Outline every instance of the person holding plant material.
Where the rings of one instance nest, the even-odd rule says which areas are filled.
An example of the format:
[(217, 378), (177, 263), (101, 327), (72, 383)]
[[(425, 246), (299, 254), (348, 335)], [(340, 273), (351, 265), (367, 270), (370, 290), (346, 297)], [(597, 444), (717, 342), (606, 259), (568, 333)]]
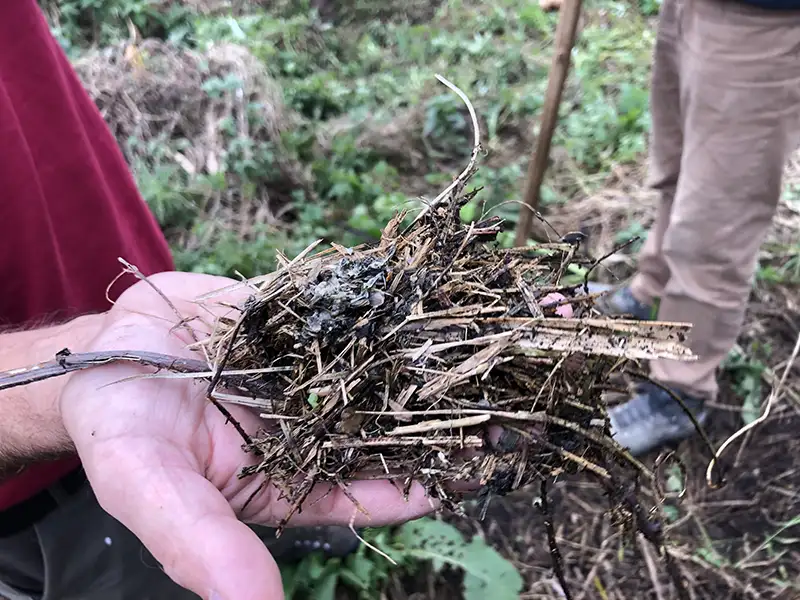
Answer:
[(661, 193), (658, 211), (638, 261), (638, 269), (630, 284), (616, 288), (599, 303), (605, 314), (627, 314), (639, 319), (692, 323), (689, 344), (698, 360), (691, 362), (660, 360), (651, 362), (651, 375), (658, 384), (644, 383), (630, 400), (609, 410), (614, 438), (637, 455), (692, 435), (697, 429), (671, 394), (678, 394), (701, 424), (707, 420), (707, 404), (718, 395), (716, 371), (735, 343), (742, 325), (760, 245), (764, 239), (780, 197), (784, 164), (800, 142), (800, 0), (664, 0), (660, 10), (651, 87), (652, 136), (650, 151), (650, 184)]
[[(255, 477), (241, 479), (236, 475), (256, 457), (243, 451), (240, 435), (206, 399), (204, 387), (185, 379), (131, 379), (147, 371), (134, 363), (108, 365), (0, 392), (0, 595), (14, 600), (257, 599), (283, 597), (277, 561), (319, 549), (338, 556), (350, 552), (358, 541), (349, 527), (355, 509), (340, 490), (316, 489), (284, 535), (276, 539), (272, 528), (286, 514), (287, 503), (274, 488)], [(119, 256), (136, 265), (195, 326), (208, 318), (191, 299), (231, 283), (231, 279), (175, 272), (166, 242), (138, 192), (115, 141), (50, 31), (35, 0), (10, 0), (0, 10), (0, 223), (2, 234), (0, 317), (0, 372), (51, 359), (66, 347), (72, 352), (124, 349), (186, 355), (187, 332), (175, 327), (176, 313), (146, 284), (129, 275), (108, 287), (120, 272)], [(389, 482), (371, 481), (351, 485), (350, 492), (369, 511), (370, 520), (357, 512), (354, 526), (390, 524), (418, 517), (434, 509), (420, 487), (414, 487), (407, 502)], [(252, 434), (261, 420), (241, 407), (231, 407), (231, 414)]]

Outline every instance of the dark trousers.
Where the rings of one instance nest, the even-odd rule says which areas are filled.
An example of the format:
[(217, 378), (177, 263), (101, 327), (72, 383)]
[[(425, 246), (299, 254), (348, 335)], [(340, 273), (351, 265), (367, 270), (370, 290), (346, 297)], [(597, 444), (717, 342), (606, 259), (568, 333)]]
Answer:
[(75, 493), (63, 493), (56, 484), (50, 491), (59, 506), (38, 522), (19, 533), (0, 538), (0, 594), (12, 600), (168, 600), (196, 600), (198, 596), (172, 582), (157, 562), (130, 531), (102, 510), (88, 484), (83, 484)]
[[(67, 491), (59, 482), (47, 491), (55, 500), (58, 507), (19, 533), (0, 537), (0, 598), (6, 597), (10, 600), (197, 600), (199, 596), (177, 585), (164, 573), (159, 564), (134, 535), (100, 507), (88, 483), (82, 478)], [(275, 538), (273, 528), (251, 526), (276, 557), (291, 557), (289, 545), (296, 545), (290, 534)], [(303, 528), (305, 533), (324, 528)]]

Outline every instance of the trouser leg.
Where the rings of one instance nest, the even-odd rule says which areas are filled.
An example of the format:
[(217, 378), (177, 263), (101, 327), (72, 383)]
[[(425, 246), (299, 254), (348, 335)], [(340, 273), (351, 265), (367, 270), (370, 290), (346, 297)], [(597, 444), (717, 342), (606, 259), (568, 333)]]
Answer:
[(41, 554), (36, 533), (32, 527), (22, 532), (6, 537), (0, 538), (0, 596), (12, 600), (37, 600), (41, 598), (42, 584)]
[(662, 253), (670, 273), (660, 301), (659, 320), (692, 322), (689, 345), (699, 358), (696, 362), (657, 360), (650, 365), (653, 377), (690, 393), (712, 398), (717, 394), (716, 370), (738, 337), (749, 295), (758, 253), (780, 198), (783, 168), (790, 153), (797, 147), (800, 130), (800, 11), (769, 11), (717, 0), (684, 0), (680, 23), (680, 79), (683, 120), (683, 146), (679, 178), (668, 225), (663, 236)]
[[(87, 482), (76, 494), (66, 495), (55, 486), (50, 491), (58, 499), (59, 507), (33, 526), (14, 536), (0, 539), (0, 595), (15, 600), (189, 600), (199, 597), (174, 583), (163, 571), (160, 565), (135, 536), (100, 507)], [(335, 556), (345, 553), (353, 542), (347, 529), (347, 537), (326, 527), (289, 530), (278, 539), (273, 528), (249, 525), (278, 560), (296, 560), (309, 551), (320, 549)]]
[(663, 238), (669, 224), (675, 191), (679, 177), (683, 137), (680, 106), (679, 31), (680, 2), (676, 0), (664, 0), (660, 10), (654, 51), (650, 91), (651, 131), (648, 166), (648, 186), (657, 191), (659, 198), (656, 217), (637, 260), (638, 264), (637, 272), (630, 285), (634, 298), (649, 305), (662, 294), (669, 278), (669, 268), (662, 254)]
[(6, 584), (0, 588), (0, 592), (11, 600), (164, 600), (198, 599), (196, 595), (175, 584), (163, 571), (157, 562), (142, 545), (125, 527), (101, 509), (88, 483), (75, 494), (61, 497), (55, 485), (53, 491), (60, 505), (35, 525), (12, 537), (0, 539), (0, 577)]

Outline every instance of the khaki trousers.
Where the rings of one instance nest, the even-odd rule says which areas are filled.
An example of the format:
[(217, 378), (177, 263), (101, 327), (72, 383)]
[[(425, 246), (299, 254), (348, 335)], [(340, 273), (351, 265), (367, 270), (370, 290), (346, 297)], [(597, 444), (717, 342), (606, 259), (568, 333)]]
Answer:
[(800, 12), (758, 9), (732, 0), (663, 0), (655, 47), (651, 89), (652, 135), (650, 142), (649, 184), (661, 193), (657, 216), (639, 258), (639, 268), (630, 288), (639, 301), (651, 302), (660, 297), (658, 320), (688, 322), (694, 324), (688, 343), (700, 360), (693, 362), (658, 360), (651, 364), (651, 376), (665, 384), (711, 399), (717, 396), (716, 370), (736, 341), (742, 325), (760, 247), (766, 235), (782, 191), (782, 173), (788, 157), (800, 142)]

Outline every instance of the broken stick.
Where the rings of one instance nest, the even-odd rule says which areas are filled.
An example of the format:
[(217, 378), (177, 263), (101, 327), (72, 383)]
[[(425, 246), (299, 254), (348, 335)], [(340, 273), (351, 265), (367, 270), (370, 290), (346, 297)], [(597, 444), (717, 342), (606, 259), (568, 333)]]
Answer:
[(565, 81), (568, 74), (571, 61), (571, 54), (576, 35), (577, 25), (580, 15), (582, 0), (564, 0), (555, 34), (555, 48), (542, 113), (541, 124), (534, 151), (529, 164), (524, 195), (524, 204), (521, 208), (515, 239), (515, 247), (525, 246), (530, 234), (533, 216), (539, 212), (541, 187), (549, 158), (550, 147), (556, 123)]

